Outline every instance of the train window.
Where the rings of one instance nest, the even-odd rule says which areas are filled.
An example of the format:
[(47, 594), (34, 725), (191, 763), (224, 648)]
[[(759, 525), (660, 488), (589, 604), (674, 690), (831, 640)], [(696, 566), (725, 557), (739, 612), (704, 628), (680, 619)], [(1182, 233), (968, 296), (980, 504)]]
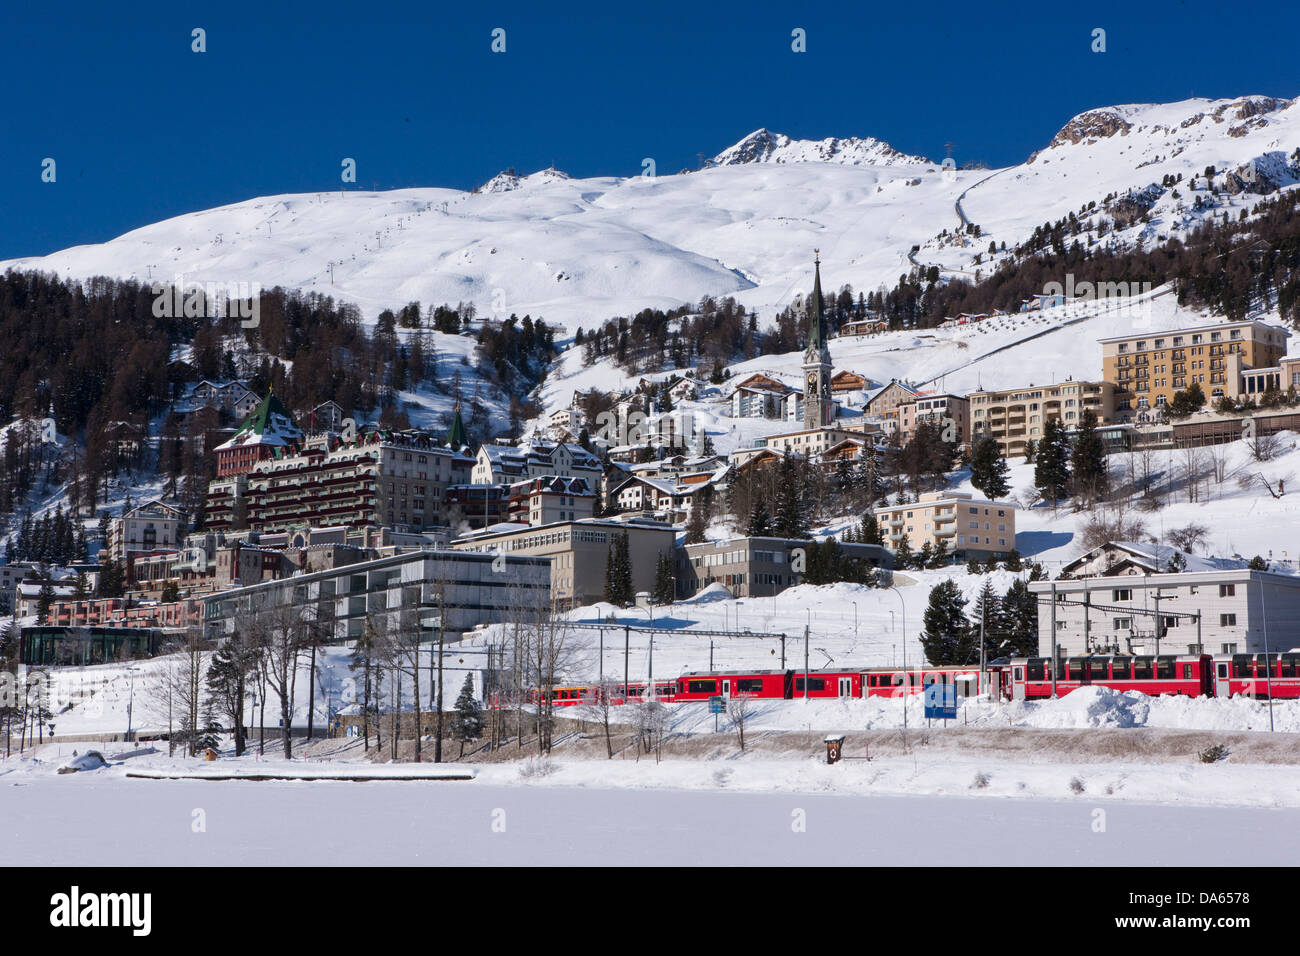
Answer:
[(1295, 677), (1300, 676), (1300, 655), (1287, 654), (1282, 656), (1281, 661), (1281, 677)]
[(1154, 660), (1150, 657), (1136, 657), (1133, 662), (1134, 670), (1134, 679), (1144, 680), (1153, 678), (1153, 666)]
[[(809, 678), (808, 682), (809, 692), (821, 691), (825, 691), (825, 680), (822, 678)], [(804, 691), (804, 677), (795, 677), (795, 693), (801, 693)]]
[(1253, 676), (1253, 667), (1251, 655), (1234, 655), (1232, 659), (1232, 676), (1245, 678)]
[(1278, 654), (1261, 654), (1256, 657), (1258, 673), (1263, 676), (1276, 671), (1276, 667), (1278, 659)]
[(1067, 663), (1067, 674), (1069, 680), (1083, 680), (1083, 660), (1078, 658), (1070, 658)]
[(717, 688), (717, 682), (714, 678), (707, 680), (688, 680), (688, 692), (693, 694), (704, 693), (715, 693)]
[(760, 693), (763, 689), (763, 682), (761, 678), (740, 678), (735, 681), (735, 687), (737, 692), (742, 693)]
[(1112, 673), (1113, 679), (1131, 679), (1132, 662), (1130, 660), (1112, 659)]
[(1156, 659), (1156, 678), (1162, 680), (1175, 679), (1175, 659), (1172, 657), (1161, 656)]
[(1194, 665), (1189, 663), (1185, 663), (1181, 665), (1182, 675), (1182, 679), (1186, 680), (1194, 678), (1193, 669), (1194, 671)]
[(1027, 663), (1027, 676), (1029, 681), (1042, 681), (1044, 678), (1044, 662), (1040, 659), (1030, 659)]
[(1104, 680), (1109, 679), (1109, 658), (1092, 658), (1089, 662), (1089, 669), (1090, 679), (1095, 680)]

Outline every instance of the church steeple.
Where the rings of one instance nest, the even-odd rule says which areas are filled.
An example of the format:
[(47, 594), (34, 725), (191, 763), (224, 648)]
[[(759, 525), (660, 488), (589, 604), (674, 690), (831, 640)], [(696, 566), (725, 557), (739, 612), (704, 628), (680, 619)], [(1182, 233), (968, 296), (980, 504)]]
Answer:
[(803, 415), (805, 428), (816, 428), (829, 426), (835, 413), (830, 393), (831, 359), (827, 342), (827, 326), (821, 290), (819, 250), (815, 250), (815, 278), (808, 311), (809, 318), (806, 349), (803, 362), (804, 378)]
[(815, 250), (815, 275), (809, 313), (808, 341), (807, 352), (810, 357), (815, 354), (820, 357), (820, 353), (826, 349), (827, 328), (823, 305), (823, 299), (821, 290), (819, 250)]

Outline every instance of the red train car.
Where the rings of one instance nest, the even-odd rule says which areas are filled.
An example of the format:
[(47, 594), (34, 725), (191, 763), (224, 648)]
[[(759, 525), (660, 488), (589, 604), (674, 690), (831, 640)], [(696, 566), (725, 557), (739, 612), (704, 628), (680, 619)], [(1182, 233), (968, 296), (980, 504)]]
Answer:
[[(1208, 696), (1211, 692), (1214, 667), (1210, 655), (1110, 656), (1094, 656), (1061, 658), (1055, 685), (1057, 695), (1062, 696), (1080, 687), (1092, 685), (1108, 687), (1120, 691), (1136, 691), (1152, 695)], [(1010, 697), (1016, 701), (1050, 698), (1053, 691), (1052, 660), (1048, 657), (1015, 658), (1008, 664)]]
[(1214, 696), (1225, 697), (1240, 695), (1263, 699), (1284, 699), (1300, 697), (1300, 652), (1292, 651), (1287, 653), (1259, 654), (1217, 655), (1213, 660), (1214, 672), (1212, 690)]
[(905, 696), (924, 692), (925, 686), (935, 683), (957, 685), (959, 696), (974, 696), (982, 692), (980, 673), (977, 665), (966, 666), (903, 668), (873, 668), (862, 672), (862, 682), (863, 696)]
[[(549, 694), (554, 707), (573, 706), (583, 704), (595, 704), (601, 701), (601, 688), (595, 685), (556, 686)], [(629, 702), (638, 703), (647, 699), (645, 683), (630, 683), (626, 685), (613, 685), (610, 694), (610, 704), (621, 705)], [(654, 681), (655, 697), (661, 701), (670, 702), (675, 699), (677, 685), (674, 680)], [(533, 691), (528, 695), (528, 703), (537, 704), (542, 696), (541, 692)]]
[[(791, 670), (777, 671), (740, 671), (705, 673), (692, 672), (677, 678), (676, 701), (703, 701), (715, 696), (728, 697), (742, 695), (763, 699), (796, 699), (805, 697), (805, 676), (803, 671)], [(861, 697), (862, 688), (860, 671), (818, 671), (809, 673), (807, 680), (807, 698)]]

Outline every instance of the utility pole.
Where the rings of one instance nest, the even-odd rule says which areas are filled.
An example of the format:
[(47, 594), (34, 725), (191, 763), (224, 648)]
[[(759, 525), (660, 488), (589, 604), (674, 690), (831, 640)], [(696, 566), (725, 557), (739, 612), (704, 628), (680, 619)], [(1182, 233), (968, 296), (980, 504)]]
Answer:
[(781, 643), (781, 668), (783, 672), (786, 668), (786, 656), (785, 647), (786, 635), (782, 633), (780, 637)]
[[(442, 759), (443, 729), (443, 673), (444, 669), (443, 616), (446, 612), (440, 590), (439, 599), (439, 619), (437, 636), (438, 642), (437, 674), (438, 682), (435, 721), (436, 725), (435, 748), (435, 763), (440, 763)], [(415, 692), (418, 693), (418, 678)], [(416, 727), (416, 733), (420, 733), (420, 728)]]
[(809, 683), (809, 626), (805, 625), (805, 662), (804, 687), (804, 697), (805, 703), (808, 699)]
[(1157, 657), (1160, 656), (1160, 643), (1162, 628), (1162, 619), (1160, 613), (1160, 602), (1162, 598), (1161, 589), (1157, 587), (1153, 596), (1155, 607), (1155, 652)]
[(1056, 583), (1054, 579), (1051, 586), (1051, 654), (1052, 698), (1057, 699), (1057, 674), (1059, 667), (1059, 660), (1057, 646), (1057, 600)]
[(1270, 727), (1270, 732), (1274, 732), (1273, 699), (1271, 678), (1273, 665), (1269, 651), (1266, 605), (1264, 593), (1265, 583), (1261, 577), (1260, 584), (1260, 594), (1263, 631), (1264, 655), (1266, 667), (1266, 684), (1268, 696), (1268, 707)]
[(628, 682), (629, 678), (629, 664), (628, 666), (629, 657), (630, 626), (626, 622), (624, 626), (625, 632), (625, 656), (624, 687), (623, 692), (624, 702), (627, 703), (630, 694)]
[[(889, 589), (894, 591), (900, 602), (902, 621), (902, 663), (905, 681), (911, 680), (907, 673), (906, 650), (906, 617), (905, 602), (900, 591), (892, 584)], [(910, 685), (905, 685), (905, 691), (903, 697), (903, 720), (904, 740), (907, 727), (907, 697), (910, 691)]]

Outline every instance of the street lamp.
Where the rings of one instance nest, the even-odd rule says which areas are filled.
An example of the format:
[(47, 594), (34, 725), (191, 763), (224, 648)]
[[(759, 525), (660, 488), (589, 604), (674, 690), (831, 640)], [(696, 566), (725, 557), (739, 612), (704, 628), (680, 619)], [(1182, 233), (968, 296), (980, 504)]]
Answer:
[(130, 674), (130, 685), (128, 704), (128, 723), (126, 735), (126, 740), (130, 741), (132, 737), (133, 702), (134, 684), (134, 675), (137, 669), (133, 667), (126, 668)]
[(850, 601), (854, 609), (854, 626), (855, 642), (858, 638), (858, 607), (856, 601)]

